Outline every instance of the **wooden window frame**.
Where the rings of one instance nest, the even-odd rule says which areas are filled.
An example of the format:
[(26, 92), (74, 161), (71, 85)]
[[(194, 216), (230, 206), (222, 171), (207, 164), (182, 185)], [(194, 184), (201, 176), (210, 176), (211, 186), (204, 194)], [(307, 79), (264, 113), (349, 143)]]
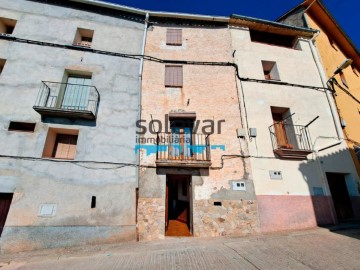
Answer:
[[(78, 135), (60, 134), (56, 134), (56, 140), (53, 149), (52, 158), (59, 159), (61, 159), (74, 160), (76, 155), (76, 149), (78, 137)], [(60, 148), (61, 150), (58, 149)]]
[[(44, 147), (42, 158), (56, 159), (73, 160), (75, 159), (77, 152), (78, 138), (79, 130), (72, 129), (54, 128), (49, 128)], [(69, 145), (67, 151), (66, 148), (66, 142), (63, 146), (67, 153), (66, 155), (57, 155), (57, 151), (58, 151), (57, 147), (59, 146), (59, 139), (61, 139), (61, 136), (67, 136), (73, 140), (69, 141)], [(70, 150), (70, 145), (74, 145), (73, 146)], [(73, 152), (68, 152), (71, 150)], [(73, 142), (72, 144), (70, 143)]]

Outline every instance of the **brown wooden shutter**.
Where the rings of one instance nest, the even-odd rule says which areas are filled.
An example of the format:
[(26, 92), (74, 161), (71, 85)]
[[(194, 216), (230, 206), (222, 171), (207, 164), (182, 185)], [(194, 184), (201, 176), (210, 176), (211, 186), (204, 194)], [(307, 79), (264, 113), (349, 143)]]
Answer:
[(75, 159), (77, 140), (78, 135), (72, 135), (58, 134), (57, 136), (55, 145), (54, 150), (53, 157), (61, 159)]
[(165, 86), (168, 87), (182, 87), (183, 85), (183, 70), (182, 66), (165, 66)]
[(182, 29), (167, 29), (167, 39), (166, 44), (168, 45), (172, 45), (181, 46), (182, 44)]

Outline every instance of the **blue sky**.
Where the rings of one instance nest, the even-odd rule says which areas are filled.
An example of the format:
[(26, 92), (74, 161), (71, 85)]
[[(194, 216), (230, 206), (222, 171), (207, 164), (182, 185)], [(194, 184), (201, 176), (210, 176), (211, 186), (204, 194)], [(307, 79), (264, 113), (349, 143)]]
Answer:
[[(303, 1), (301, 0), (252, 0), (248, 1), (244, 0), (185, 0), (107, 0), (107, 2), (111, 2), (133, 7), (159, 11), (183, 12), (210, 15), (217, 15), (228, 16), (233, 13), (248, 16), (270, 20), (274, 20), (278, 17), (297, 5)], [(323, 0), (324, 3), (336, 19), (341, 26), (359, 49), (360, 47), (360, 33), (359, 29), (360, 25), (360, 0)]]

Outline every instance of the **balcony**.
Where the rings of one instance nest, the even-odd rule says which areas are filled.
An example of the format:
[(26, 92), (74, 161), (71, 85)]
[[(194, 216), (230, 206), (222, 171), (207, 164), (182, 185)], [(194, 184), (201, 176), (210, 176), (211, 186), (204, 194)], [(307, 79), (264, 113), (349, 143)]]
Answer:
[(286, 124), (282, 121), (269, 127), (274, 153), (281, 158), (288, 159), (307, 159), (307, 155), (313, 152), (311, 142), (310, 135), (307, 126), (295, 125)]
[(43, 81), (42, 83), (33, 109), (43, 116), (53, 117), (72, 118), (91, 120), (95, 120), (97, 114), (100, 98), (99, 93), (95, 86), (75, 84), (68, 83), (52, 82)]
[(210, 140), (209, 135), (201, 134), (197, 134), (177, 132), (171, 133), (157, 133), (157, 140), (156, 165), (160, 167), (183, 167), (202, 168), (206, 168), (210, 167), (211, 163), (210, 152)]

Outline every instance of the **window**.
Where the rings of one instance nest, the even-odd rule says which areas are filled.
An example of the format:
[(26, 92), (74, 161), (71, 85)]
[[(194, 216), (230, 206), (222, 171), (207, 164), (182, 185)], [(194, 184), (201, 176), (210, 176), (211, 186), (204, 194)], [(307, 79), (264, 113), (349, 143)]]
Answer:
[(92, 80), (91, 75), (81, 75), (71, 74), (65, 73), (65, 82), (63, 92), (63, 98), (58, 100), (61, 101), (61, 108), (67, 110), (89, 110), (89, 102), (90, 90), (92, 86)]
[(294, 136), (293, 126), (291, 116), (290, 110), (288, 108), (276, 107), (271, 107), (272, 118), (274, 123), (274, 129), (278, 148), (287, 149), (293, 149), (294, 147), (294, 141), (292, 137)]
[(77, 140), (78, 136), (77, 135), (57, 134), (55, 144), (53, 151), (52, 157), (59, 159), (74, 159), (75, 157)]
[(348, 89), (348, 85), (344, 74), (341, 70), (339, 74), (341, 79), (341, 80), (344, 86), (346, 86)]
[(18, 122), (11, 121), (8, 128), (9, 131), (27, 132), (34, 132), (35, 127), (36, 125), (36, 123)]
[(167, 29), (167, 39), (166, 44), (168, 45), (181, 46), (182, 44), (182, 30), (180, 29)]
[(11, 35), (12, 34), (15, 27), (17, 21), (12, 19), (4, 18), (0, 18), (0, 33), (5, 34)]
[(271, 33), (253, 30), (250, 30), (250, 35), (252, 43), (253, 42), (257, 42), (269, 44), (279, 46), (290, 48), (293, 48), (295, 37), (291, 36), (282, 35)]
[(0, 59), (0, 76), (4, 68), (6, 61), (5, 59)]
[(280, 80), (280, 79), (277, 67), (276, 62), (268, 61), (262, 61), (262, 65), (264, 74), (266, 80)]
[(82, 28), (78, 28), (76, 34), (74, 42), (74, 45), (79, 46), (87, 47), (91, 47), (94, 33), (94, 30), (84, 29)]
[(48, 158), (63, 159), (67, 159), (71, 160), (75, 158), (76, 153), (76, 149), (78, 137), (78, 130), (60, 129), (53, 128), (49, 128), (48, 134), (47, 136), (43, 153), (43, 157)]
[(165, 86), (168, 87), (182, 87), (183, 85), (183, 67), (181, 66), (165, 66)]
[(193, 148), (192, 150), (193, 142), (193, 133), (194, 119), (190, 118), (176, 118), (178, 117), (172, 118), (171, 116), (170, 121), (171, 134), (172, 138), (171, 137), (170, 158), (173, 159), (188, 159), (192, 158), (193, 154)]

